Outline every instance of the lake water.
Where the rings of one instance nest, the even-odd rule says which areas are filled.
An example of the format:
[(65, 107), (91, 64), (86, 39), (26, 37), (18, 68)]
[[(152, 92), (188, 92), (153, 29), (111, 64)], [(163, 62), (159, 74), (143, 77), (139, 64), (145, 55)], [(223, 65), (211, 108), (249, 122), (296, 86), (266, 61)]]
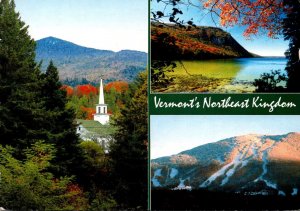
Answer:
[(273, 70), (281, 70), (282, 73), (286, 72), (284, 71), (287, 61), (285, 58), (254, 58), (248, 59), (250, 58), (246, 59), (236, 59), (235, 61), (240, 64), (241, 68), (238, 72), (238, 73), (235, 77), (236, 80), (242, 80), (253, 81), (261, 76), (261, 74), (266, 73), (270, 73), (272, 69)]
[(229, 89), (234, 92), (235, 87), (239, 86), (239, 89), (243, 89), (240, 84), (247, 84), (247, 90), (240, 90), (242, 92), (253, 92), (255, 88), (252, 84), (253, 80), (259, 78), (264, 73), (269, 73), (273, 70), (280, 70), (283, 74), (286, 64), (287, 60), (282, 57), (265, 57), (263, 58), (249, 58), (231, 59), (221, 60), (191, 61), (182, 61), (182, 64), (177, 61), (177, 67), (172, 75), (176, 77), (177, 76), (181, 76), (188, 75), (186, 71), (191, 75), (201, 75), (212, 78), (223, 79), (227, 79), (227, 82), (222, 84), (223, 85), (214, 91), (217, 92), (222, 88), (224, 93), (224, 89)]

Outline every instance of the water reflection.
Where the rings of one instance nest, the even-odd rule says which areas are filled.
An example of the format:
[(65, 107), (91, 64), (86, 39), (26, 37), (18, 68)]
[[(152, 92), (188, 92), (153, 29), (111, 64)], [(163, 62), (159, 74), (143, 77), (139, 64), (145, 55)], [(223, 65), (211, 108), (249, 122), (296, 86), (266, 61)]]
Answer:
[[(287, 60), (284, 58), (244, 58), (242, 59), (212, 60), (200, 61), (188, 61), (176, 62), (177, 66), (172, 76), (182, 81), (182, 77), (187, 78), (196, 79), (195, 75), (196, 76), (202, 75), (205, 80), (207, 80), (207, 78), (216, 79), (219, 81), (217, 85), (215, 84), (205, 89), (202, 88), (201, 90), (208, 90), (204, 92), (225, 92), (229, 93), (242, 92), (253, 92), (256, 88), (251, 84), (254, 80), (259, 78), (264, 73), (271, 73), (271, 70), (279, 70), (283, 73), (285, 72), (284, 68), (285, 68)], [(194, 87), (196, 91), (199, 90), (198, 87)], [(190, 91), (188, 90), (180, 90), (183, 91)], [(188, 75), (186, 71), (189, 73)]]

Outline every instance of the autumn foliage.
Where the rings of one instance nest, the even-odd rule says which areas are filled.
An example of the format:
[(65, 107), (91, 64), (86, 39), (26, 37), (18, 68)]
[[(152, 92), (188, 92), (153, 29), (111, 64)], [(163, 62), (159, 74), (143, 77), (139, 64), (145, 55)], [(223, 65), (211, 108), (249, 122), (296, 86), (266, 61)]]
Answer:
[[(188, 25), (190, 29), (194, 25), (193, 19), (187, 20), (181, 15), (185, 15), (182, 9), (185, 7), (192, 7), (200, 9), (199, 14), (209, 15), (215, 23), (219, 22), (221, 26), (232, 26), (237, 25), (246, 26), (243, 35), (248, 39), (251, 35), (255, 35), (262, 32), (272, 38), (276, 38), (282, 31), (282, 19), (285, 15), (285, 14), (292, 9), (284, 5), (284, 0), (200, 0), (196, 1), (186, 0), (166, 0), (162, 1), (154, 1), (161, 6), (157, 9), (151, 10), (151, 20), (162, 23), (167, 20), (170, 22), (180, 26)], [(165, 12), (169, 10), (174, 12)], [(298, 1), (296, 0), (288, 0), (291, 1)], [(199, 17), (194, 16), (194, 19)]]
[(178, 47), (183, 50), (182, 54), (186, 54), (198, 51), (201, 51), (214, 54), (222, 54), (223, 49), (216, 46), (212, 46), (199, 41), (199, 40), (191, 38), (196, 35), (199, 34), (199, 31), (195, 30), (186, 31), (186, 30), (183, 31), (182, 29), (173, 27), (162, 27), (160, 28), (158, 27), (153, 29), (151, 32), (151, 39), (154, 43), (160, 35), (164, 33), (166, 33), (175, 38), (175, 42)]
[(76, 92), (76, 95), (78, 96), (91, 95), (89, 94), (97, 95), (98, 91), (99, 90), (95, 87), (89, 84), (85, 85), (79, 85), (75, 88)]
[(266, 31), (268, 36), (272, 38), (276, 37), (280, 32), (282, 27), (281, 23), (282, 15), (288, 8), (284, 8), (282, 0), (202, 0), (204, 8), (208, 10), (213, 13), (219, 14), (220, 20), (220, 24), (223, 26), (232, 26), (238, 24), (246, 26), (243, 34), (245, 37), (249, 37), (254, 34), (258, 34), (260, 30), (262, 31)]
[(87, 209), (88, 205), (88, 203), (84, 196), (84, 193), (82, 189), (76, 184), (69, 184), (67, 188), (68, 202), (70, 204), (77, 210), (80, 210), (84, 208)]
[(90, 108), (82, 106), (81, 105), (80, 109), (84, 114), (85, 112), (86, 120), (93, 120), (93, 116), (96, 112), (95, 108)]
[(200, 59), (223, 58), (248, 57), (252, 56), (243, 48), (227, 33), (221, 29), (213, 27), (195, 27), (188, 30), (184, 28), (174, 25), (160, 25), (152, 22), (151, 27), (151, 46), (152, 50), (151, 55), (153, 60), (157, 60), (167, 59), (167, 56), (171, 58), (171, 60), (182, 59)]
[[(69, 101), (67, 106), (74, 110), (78, 119), (93, 120), (95, 115), (96, 111), (95, 107), (98, 102), (99, 98), (98, 91), (99, 87), (96, 87), (89, 84), (79, 85), (74, 88), (70, 87), (71, 86), (64, 85), (60, 88), (66, 90), (68, 94)], [(129, 84), (124, 81), (114, 81), (116, 82), (111, 82), (107, 84), (104, 88), (105, 98), (105, 102), (109, 105), (107, 113), (117, 115), (120, 109), (124, 107), (124, 100), (128, 95), (127, 91), (129, 90)]]
[(112, 89), (114, 88), (116, 92), (121, 93), (123, 93), (128, 90), (129, 87), (127, 82), (123, 81), (114, 81), (116, 82), (111, 82), (107, 84), (104, 88), (105, 91), (108, 92)]
[(68, 97), (72, 96), (74, 91), (72, 87), (67, 85), (63, 85), (61, 88), (61, 89), (66, 91)]

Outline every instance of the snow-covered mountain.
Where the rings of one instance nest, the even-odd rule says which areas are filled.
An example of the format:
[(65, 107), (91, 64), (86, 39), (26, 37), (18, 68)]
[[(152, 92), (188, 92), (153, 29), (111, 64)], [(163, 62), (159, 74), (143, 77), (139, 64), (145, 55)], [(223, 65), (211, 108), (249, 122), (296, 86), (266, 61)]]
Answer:
[(214, 191), (222, 191), (240, 193), (247, 195), (299, 195), (300, 185), (300, 133), (290, 133), (283, 135), (262, 135), (252, 134), (234, 137), (223, 140), (217, 142), (199, 146), (190, 150), (184, 151), (176, 155), (158, 158), (151, 161), (151, 174), (152, 188), (185, 189), (189, 190), (202, 188)]

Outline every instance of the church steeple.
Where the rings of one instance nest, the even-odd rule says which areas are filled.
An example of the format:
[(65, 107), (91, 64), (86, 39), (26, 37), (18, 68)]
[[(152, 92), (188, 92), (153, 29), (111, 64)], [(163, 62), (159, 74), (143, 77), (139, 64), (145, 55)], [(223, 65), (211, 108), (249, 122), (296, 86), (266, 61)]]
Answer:
[(100, 81), (99, 94), (99, 104), (104, 104), (104, 97), (103, 86), (103, 82), (101, 81), (103, 81), (101, 77)]
[(107, 114), (107, 104), (105, 104), (104, 97), (103, 85), (103, 81), (101, 77), (100, 79), (99, 94), (99, 104), (96, 105), (96, 114), (94, 114), (94, 120), (99, 122), (104, 125), (109, 123), (109, 114)]

